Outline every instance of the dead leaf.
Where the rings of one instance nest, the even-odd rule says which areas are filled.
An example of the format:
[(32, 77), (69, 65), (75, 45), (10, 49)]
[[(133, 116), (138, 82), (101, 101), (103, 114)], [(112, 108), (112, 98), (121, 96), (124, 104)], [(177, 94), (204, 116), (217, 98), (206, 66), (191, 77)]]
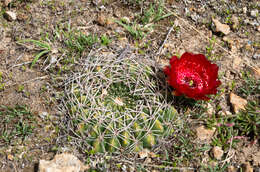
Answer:
[(240, 111), (238, 110), (245, 110), (245, 106), (247, 105), (247, 100), (244, 99), (240, 97), (233, 93), (230, 93), (230, 103), (232, 104), (234, 112), (237, 113)]
[(230, 27), (228, 25), (220, 23), (217, 19), (212, 18), (212, 20), (214, 23), (216, 27), (216, 31), (219, 32), (221, 32), (225, 34), (226, 36), (229, 32), (230, 34)]

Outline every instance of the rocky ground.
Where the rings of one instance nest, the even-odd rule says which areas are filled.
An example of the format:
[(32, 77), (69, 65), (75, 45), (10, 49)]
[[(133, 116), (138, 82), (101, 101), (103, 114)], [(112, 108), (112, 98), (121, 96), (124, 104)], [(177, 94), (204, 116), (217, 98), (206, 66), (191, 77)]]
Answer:
[[(0, 171), (36, 171), (40, 159), (48, 160), (53, 159), (56, 154), (65, 152), (75, 155), (86, 165), (87, 169), (106, 171), (164, 171), (168, 170), (215, 171), (237, 171), (242, 169), (249, 171), (260, 170), (260, 148), (259, 141), (260, 129), (259, 106), (260, 84), (260, 3), (256, 0), (251, 1), (225, 0), (192, 1), (184, 0), (147, 1), (141, 0), (94, 0), (90, 1), (32, 0), (1, 0), (0, 5), (1, 9), (0, 22), (0, 116)], [(179, 115), (174, 134), (165, 145), (161, 145), (154, 149), (141, 151), (133, 157), (122, 155), (111, 159), (108, 155), (94, 155), (82, 152), (81, 146), (70, 140), (62, 125), (66, 118), (66, 111), (61, 111), (60, 107), (64, 89), (64, 78), (79, 70), (81, 60), (87, 57), (90, 52), (111, 53), (121, 55), (127, 50), (125, 55), (146, 59), (150, 59), (161, 69), (168, 64), (169, 58), (173, 55), (179, 56), (185, 52), (200, 53), (205, 54), (209, 60), (217, 64), (220, 68), (219, 75), (222, 84), (217, 95), (208, 102), (192, 102), (176, 98), (174, 106), (178, 111)], [(245, 111), (241, 116), (240, 110)]]

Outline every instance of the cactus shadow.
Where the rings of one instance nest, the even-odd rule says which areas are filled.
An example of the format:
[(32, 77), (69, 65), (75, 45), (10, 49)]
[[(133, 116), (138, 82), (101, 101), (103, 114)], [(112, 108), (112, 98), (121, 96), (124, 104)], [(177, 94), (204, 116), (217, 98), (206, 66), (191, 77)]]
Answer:
[(182, 96), (174, 96), (172, 92), (175, 90), (167, 83), (167, 77), (161, 69), (157, 69), (156, 71), (155, 67), (153, 70), (155, 71), (155, 76), (154, 76), (156, 80), (156, 91), (163, 95), (163, 100), (161, 101), (166, 101), (168, 104), (173, 106), (178, 112), (182, 112), (185, 109), (194, 107), (196, 103), (196, 100)]

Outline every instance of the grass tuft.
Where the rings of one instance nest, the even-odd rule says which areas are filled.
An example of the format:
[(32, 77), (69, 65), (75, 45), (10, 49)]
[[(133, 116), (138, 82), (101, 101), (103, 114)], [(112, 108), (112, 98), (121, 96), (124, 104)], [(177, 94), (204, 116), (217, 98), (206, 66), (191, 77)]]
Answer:
[(13, 108), (5, 106), (1, 106), (0, 109), (1, 126), (0, 129), (0, 143), (10, 143), (15, 141), (13, 140), (19, 139), (23, 140), (32, 133), (35, 126), (34, 123), (34, 118), (32, 114), (28, 108), (24, 106), (17, 106)]

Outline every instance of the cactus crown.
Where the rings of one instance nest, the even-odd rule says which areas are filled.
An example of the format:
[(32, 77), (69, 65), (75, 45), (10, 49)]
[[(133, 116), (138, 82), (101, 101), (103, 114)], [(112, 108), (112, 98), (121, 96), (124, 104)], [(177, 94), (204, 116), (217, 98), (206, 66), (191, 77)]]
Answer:
[(89, 149), (92, 153), (101, 152), (108, 152), (129, 151), (127, 152), (139, 151), (143, 148), (152, 148), (158, 141), (163, 139), (173, 132), (171, 125), (171, 121), (176, 117), (176, 110), (165, 102), (162, 95), (159, 91), (156, 85), (157, 80), (156, 76), (151, 67), (136, 59), (127, 57), (119, 59), (115, 56), (107, 57), (92, 55), (86, 60), (84, 69), (71, 77), (66, 84), (66, 89), (67, 93), (64, 100), (64, 104), (69, 114), (69, 121), (68, 126), (77, 140), (81, 140), (84, 146)]

